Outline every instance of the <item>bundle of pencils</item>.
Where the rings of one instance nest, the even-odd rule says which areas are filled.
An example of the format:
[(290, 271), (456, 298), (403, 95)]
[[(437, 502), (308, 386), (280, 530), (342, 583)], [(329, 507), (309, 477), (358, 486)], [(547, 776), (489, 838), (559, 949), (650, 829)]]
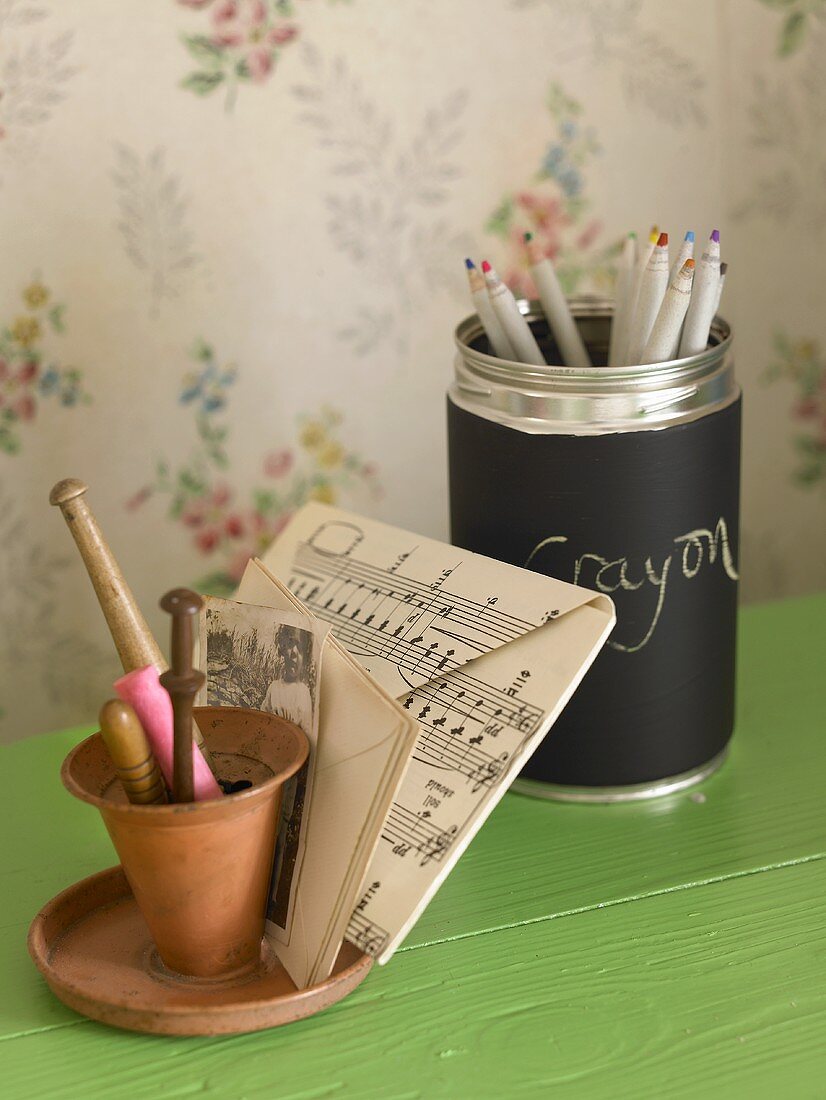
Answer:
[[(608, 357), (608, 367), (660, 363), (697, 354), (706, 349), (712, 322), (718, 308), (728, 265), (720, 262), (720, 234), (715, 228), (697, 265), (693, 257), (695, 234), (688, 231), (673, 265), (669, 263), (668, 234), (653, 228), (644, 249), (638, 250), (636, 234), (630, 233), (624, 242), (619, 267)], [(546, 358), (510, 290), (487, 261), (483, 261), (481, 275), (471, 259), (465, 259), (472, 300), (495, 357), (531, 365), (547, 365)], [(545, 315), (565, 366), (571, 367), (593, 366), (550, 259), (544, 255), (530, 233), (524, 235), (530, 271)]]
[(720, 261), (720, 235), (718, 230), (713, 230), (698, 263), (693, 259), (695, 235), (692, 231), (686, 233), (675, 261), (670, 265), (668, 235), (654, 226), (644, 247), (638, 251), (636, 235), (631, 232), (625, 240), (620, 260), (608, 360), (608, 366), (653, 364), (700, 354), (707, 346), (712, 322), (718, 309), (728, 266)]

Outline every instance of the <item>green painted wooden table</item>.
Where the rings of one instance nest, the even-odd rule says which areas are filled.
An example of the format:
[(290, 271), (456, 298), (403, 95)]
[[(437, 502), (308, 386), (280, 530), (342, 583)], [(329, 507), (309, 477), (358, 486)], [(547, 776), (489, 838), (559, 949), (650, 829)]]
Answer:
[(3, 774), (15, 781), (7, 792), (0, 883), (3, 967), (0, 1025), (0, 1095), (7, 1097), (157, 1100), (185, 1096), (303, 1100), (346, 1097), (382, 1100), (535, 1096), (826, 1097), (826, 640), (826, 595), (745, 610), (741, 622), (739, 720), (729, 762), (700, 788), (649, 804), (608, 807), (554, 805), (511, 794), (504, 799), (393, 961), (374, 972), (350, 998), (317, 1017), (271, 1032), (230, 1038), (169, 1040), (111, 1030), (78, 1016), (54, 999), (28, 959), (24, 941), (29, 920), (48, 898), (75, 880), (115, 862), (98, 816), (63, 792), (58, 779), (60, 760), (86, 730), (71, 730), (4, 747)]

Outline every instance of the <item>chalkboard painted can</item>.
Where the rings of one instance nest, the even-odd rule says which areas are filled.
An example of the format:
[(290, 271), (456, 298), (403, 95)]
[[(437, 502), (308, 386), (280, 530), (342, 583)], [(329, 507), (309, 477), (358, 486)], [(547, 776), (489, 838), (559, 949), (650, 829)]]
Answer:
[[(739, 524), (741, 394), (735, 380), (730, 327), (716, 316), (707, 350), (700, 355), (659, 365), (606, 367), (612, 302), (582, 297), (570, 303), (594, 364), (591, 369), (528, 366), (493, 358), (476, 315), (457, 326), (455, 378), (447, 395), (451, 536), (456, 545), (611, 595), (617, 607), (618, 624), (584, 681), (513, 787), (524, 793), (573, 801), (626, 801), (670, 793), (702, 780), (723, 762), (733, 729)], [(560, 360), (538, 304), (522, 302), (521, 307), (550, 363)]]

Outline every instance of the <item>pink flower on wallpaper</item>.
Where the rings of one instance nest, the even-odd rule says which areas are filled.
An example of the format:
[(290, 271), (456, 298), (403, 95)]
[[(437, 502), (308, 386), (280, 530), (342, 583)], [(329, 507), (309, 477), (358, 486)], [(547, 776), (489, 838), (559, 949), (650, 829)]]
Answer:
[(528, 268), (524, 236), (529, 231), (544, 255), (553, 261), (565, 293), (571, 294), (583, 289), (588, 282), (594, 290), (609, 290), (613, 276), (613, 261), (618, 245), (600, 246), (601, 222), (587, 214), (590, 204), (587, 194), (588, 170), (600, 147), (591, 128), (582, 123), (582, 106), (567, 95), (559, 85), (553, 84), (549, 90), (548, 105), (554, 125), (554, 132), (536, 171), (527, 184), (507, 193), (485, 227), (504, 243), (505, 259), (493, 255), (502, 276), (518, 296), (534, 298), (536, 293)]
[(240, 50), (246, 70), (253, 82), (261, 82), (268, 76), (273, 66), (275, 55), (273, 48), (287, 43), (297, 36), (298, 31), (295, 26), (286, 23), (270, 24), (270, 14), (264, 0), (223, 0), (212, 12), (212, 19), (215, 32), (213, 40), (217, 45), (235, 47)]
[(293, 40), (299, 33), (298, 27), (292, 24), (285, 23), (275, 27), (270, 31), (269, 40), (276, 45), (284, 45)]
[[(506, 232), (507, 260), (502, 272), (504, 279), (518, 297), (536, 298), (536, 289), (529, 273), (524, 238), (525, 232), (530, 232), (541, 248), (542, 254), (558, 264), (575, 223), (574, 217), (567, 210), (556, 183), (551, 181), (541, 183), (529, 190), (525, 189), (514, 195), (510, 219)], [(598, 235), (601, 225), (593, 221), (587, 229), (592, 238)], [(584, 247), (577, 242), (577, 247)]]
[(218, 45), (239, 46), (250, 41), (260, 41), (267, 21), (267, 10), (263, 0), (222, 0), (212, 9), (211, 18), (214, 30), (213, 41)]
[(245, 526), (241, 517), (236, 514), (232, 514), (225, 519), (224, 528), (225, 533), (228, 537), (236, 539), (241, 537), (245, 531)]
[(200, 531), (196, 537), (196, 544), (198, 548), (202, 553), (207, 554), (211, 553), (219, 544), (221, 537), (220, 531), (214, 527), (210, 527)]
[(602, 230), (602, 224), (598, 219), (594, 219), (588, 223), (583, 231), (576, 240), (576, 248), (583, 250), (587, 250), (596, 242)]
[(189, 527), (199, 527), (205, 522), (206, 514), (206, 509), (204, 499), (200, 497), (186, 503), (180, 513), (180, 519), (184, 526)]
[(151, 496), (153, 492), (153, 487), (145, 486), (128, 499), (125, 506), (128, 511), (134, 511), (141, 507)]
[(249, 50), (246, 55), (245, 61), (251, 80), (256, 83), (262, 82), (269, 74), (272, 68), (273, 60), (271, 53), (265, 47), (257, 47)]
[(18, 381), (24, 384), (33, 381), (37, 376), (39, 372), (39, 365), (36, 361), (28, 360), (19, 368), (16, 376)]
[[(534, 299), (537, 292), (528, 270), (528, 264), (524, 240), (525, 233), (530, 232), (539, 244), (543, 255), (558, 265), (565, 257), (566, 237), (574, 222), (564, 211), (562, 204), (555, 200), (537, 203), (526, 202), (522, 207), (523, 221), (516, 220), (508, 235), (510, 266), (506, 267), (504, 277), (516, 295)], [(574, 248), (582, 253), (589, 250), (598, 239), (602, 229), (601, 222), (593, 218), (575, 238)], [(521, 198), (527, 198), (524, 192)]]
[(224, 519), (223, 510), (231, 502), (232, 493), (229, 487), (223, 483), (218, 483), (210, 490), (188, 499), (183, 505), (180, 512), (180, 518), (184, 526), (198, 528), (210, 525), (214, 527), (223, 523)]
[(292, 517), (293, 512), (289, 510), (271, 518), (267, 518), (256, 512), (249, 513), (242, 524), (245, 541), (242, 548), (228, 559), (226, 572), (233, 585), (239, 582), (250, 559), (261, 554), (272, 542), (284, 528)]
[(27, 394), (17, 400), (11, 407), (14, 412), (20, 420), (27, 421), (32, 420), (36, 414), (37, 405), (35, 400), (31, 395)]
[(277, 478), (286, 476), (293, 467), (294, 457), (291, 451), (287, 449), (283, 449), (268, 454), (264, 461), (264, 471), (267, 476)]
[[(185, 36), (183, 41), (200, 68), (184, 77), (183, 86), (199, 95), (206, 95), (223, 86), (227, 94), (227, 106), (231, 108), (240, 82), (263, 83), (273, 70), (280, 50), (294, 40), (299, 34), (299, 27), (288, 19), (293, 7), (287, 0), (213, 0), (208, 15), (209, 22), (205, 33)], [(196, 0), (186, 5), (195, 8), (208, 7)]]
[(808, 397), (798, 402), (794, 407), (794, 415), (801, 419), (809, 419), (817, 416), (819, 408), (817, 400), (813, 397)]
[(213, 489), (210, 495), (209, 500), (214, 507), (221, 508), (225, 507), (229, 502), (232, 495), (232, 491), (226, 483), (218, 483)]
[(557, 187), (541, 190), (538, 186), (531, 190), (523, 190), (515, 196), (515, 215), (534, 233), (540, 233), (547, 238), (548, 247), (555, 256), (560, 246), (562, 228), (572, 224), (572, 217), (566, 213)]

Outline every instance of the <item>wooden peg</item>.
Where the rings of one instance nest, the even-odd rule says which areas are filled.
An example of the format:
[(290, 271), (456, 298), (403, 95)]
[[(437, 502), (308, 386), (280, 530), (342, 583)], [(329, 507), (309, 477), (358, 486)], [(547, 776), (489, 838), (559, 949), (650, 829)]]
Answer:
[(170, 669), (161, 675), (160, 681), (171, 697), (174, 717), (173, 797), (175, 802), (189, 802), (194, 800), (192, 748), (192, 710), (195, 696), (205, 681), (204, 673), (192, 667), (192, 658), (194, 638), (193, 623), (203, 604), (201, 597), (191, 590), (180, 588), (168, 591), (160, 601), (160, 606), (172, 616), (170, 656)]
[(158, 766), (138, 717), (130, 705), (118, 699), (111, 699), (104, 704), (99, 715), (101, 733), (113, 762), (116, 773), (130, 802), (137, 804), (154, 804), (167, 802), (166, 790)]
[[(161, 651), (144, 618), (86, 499), (88, 486), (79, 479), (70, 478), (59, 481), (52, 489), (49, 498), (51, 504), (59, 507), (74, 538), (91, 580), (125, 672), (152, 665), (161, 673), (168, 667)], [(200, 749), (212, 771), (215, 767), (201, 734), (196, 725), (193, 732)]]
[(161, 669), (165, 667), (163, 655), (138, 607), (115, 558), (86, 500), (87, 485), (78, 479), (68, 478), (59, 482), (52, 488), (49, 499), (51, 504), (60, 508), (77, 545), (91, 580), (124, 669), (128, 671), (151, 664)]

